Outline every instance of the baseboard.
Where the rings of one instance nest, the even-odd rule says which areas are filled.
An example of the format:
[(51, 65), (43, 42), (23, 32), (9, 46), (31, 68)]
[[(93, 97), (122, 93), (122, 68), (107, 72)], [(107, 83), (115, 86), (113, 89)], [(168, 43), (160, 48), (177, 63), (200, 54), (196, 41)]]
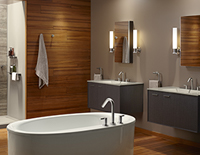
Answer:
[(151, 131), (144, 129), (136, 127), (135, 128), (135, 132), (140, 132), (148, 135), (152, 135), (160, 137), (164, 139), (166, 139), (174, 141), (178, 143), (179, 143), (195, 147), (200, 148), (200, 143), (193, 142), (188, 140), (186, 140), (179, 138), (166, 135), (152, 131)]
[(5, 129), (6, 128), (8, 124), (2, 124), (4, 125), (0, 125), (0, 129)]

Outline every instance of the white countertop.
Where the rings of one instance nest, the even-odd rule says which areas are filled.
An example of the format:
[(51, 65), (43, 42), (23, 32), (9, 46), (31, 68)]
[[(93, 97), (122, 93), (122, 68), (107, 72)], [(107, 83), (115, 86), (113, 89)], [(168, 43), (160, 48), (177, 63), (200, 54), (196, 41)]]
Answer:
[(147, 90), (159, 91), (163, 92), (172, 93), (180, 94), (189, 95), (196, 96), (200, 96), (200, 91), (196, 90), (185, 89), (177, 87), (170, 86), (168, 87), (151, 88), (147, 88)]
[(106, 84), (118, 86), (122, 86), (133, 85), (145, 84), (144, 83), (140, 82), (126, 82), (111, 80), (97, 80), (99, 81), (95, 80), (89, 80), (86, 82), (91, 82), (95, 83)]

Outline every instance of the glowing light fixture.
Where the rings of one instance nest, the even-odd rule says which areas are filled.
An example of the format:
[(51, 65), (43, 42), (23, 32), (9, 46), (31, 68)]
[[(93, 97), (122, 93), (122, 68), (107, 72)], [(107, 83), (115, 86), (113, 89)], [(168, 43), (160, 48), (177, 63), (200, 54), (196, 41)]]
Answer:
[(133, 53), (140, 53), (141, 51), (140, 47), (137, 47), (137, 30), (133, 30)]
[(178, 29), (177, 28), (173, 28), (172, 33), (173, 37), (172, 35), (173, 39), (172, 37), (172, 44), (173, 54), (178, 54), (176, 55), (180, 54), (180, 50), (181, 51), (179, 46), (178, 48)]
[(114, 40), (113, 37), (113, 31), (110, 31), (109, 34), (109, 52), (112, 53), (113, 53), (114, 50), (113, 45), (114, 42), (112, 41)]

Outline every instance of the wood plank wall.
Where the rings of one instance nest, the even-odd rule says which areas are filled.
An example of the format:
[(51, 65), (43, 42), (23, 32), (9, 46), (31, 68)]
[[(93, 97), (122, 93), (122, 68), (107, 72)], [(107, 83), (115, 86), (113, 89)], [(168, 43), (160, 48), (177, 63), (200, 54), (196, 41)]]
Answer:
[(181, 65), (184, 66), (200, 66), (200, 16), (198, 15), (196, 16), (187, 16), (181, 17)]
[[(27, 0), (27, 104), (26, 117), (29, 118), (51, 115), (71, 113), (83, 112), (90, 111), (87, 107), (87, 82), (90, 78), (90, 33), (91, 29), (90, 14), (90, 0)], [(38, 87), (38, 78), (35, 74), (35, 67), (37, 63), (39, 34), (43, 32), (47, 52), (49, 71), (49, 87), (45, 86), (40, 90)], [(50, 36), (54, 34), (54, 39)]]

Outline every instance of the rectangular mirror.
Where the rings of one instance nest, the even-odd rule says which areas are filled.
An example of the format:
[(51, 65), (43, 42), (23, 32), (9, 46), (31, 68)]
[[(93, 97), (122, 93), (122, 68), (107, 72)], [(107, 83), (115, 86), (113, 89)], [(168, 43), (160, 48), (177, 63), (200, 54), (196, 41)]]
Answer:
[(133, 21), (122, 21), (120, 22), (115, 22), (115, 28), (114, 35), (115, 43), (114, 47), (115, 53), (115, 62), (122, 63), (133, 63)]
[(200, 66), (200, 15), (195, 15), (197, 16), (185, 16), (181, 17), (181, 66)]

